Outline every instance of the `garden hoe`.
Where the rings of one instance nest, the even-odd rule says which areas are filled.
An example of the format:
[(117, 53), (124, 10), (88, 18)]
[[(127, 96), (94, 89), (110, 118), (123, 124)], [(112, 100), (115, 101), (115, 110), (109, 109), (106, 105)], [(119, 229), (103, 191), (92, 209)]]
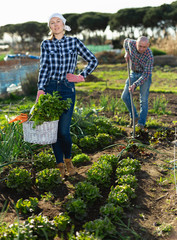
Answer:
[[(135, 117), (134, 113), (133, 98), (133, 94), (131, 90), (130, 92), (130, 96), (131, 104), (132, 112), (133, 126), (133, 138), (135, 138)], [(130, 57), (127, 62), (128, 73), (129, 81), (129, 88), (131, 85), (130, 70), (130, 60), (131, 62)]]

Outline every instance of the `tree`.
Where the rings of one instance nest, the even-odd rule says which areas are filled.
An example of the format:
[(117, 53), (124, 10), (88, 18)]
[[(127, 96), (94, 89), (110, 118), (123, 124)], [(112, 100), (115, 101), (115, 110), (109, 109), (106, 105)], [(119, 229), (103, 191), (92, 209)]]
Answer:
[(71, 28), (71, 32), (69, 33), (73, 34), (77, 34), (81, 31), (80, 30), (78, 26), (78, 19), (80, 16), (80, 14), (70, 13), (71, 14), (66, 14), (62, 15), (67, 19), (67, 23)]
[(164, 4), (159, 7), (153, 7), (148, 10), (145, 15), (143, 19), (143, 23), (146, 28), (150, 27), (152, 31), (152, 33), (155, 29), (158, 35), (159, 35), (163, 32), (165, 37), (168, 33), (168, 30), (171, 25), (170, 14), (172, 10), (172, 6), (168, 4)]
[(90, 31), (94, 31), (99, 30), (105, 31), (105, 30), (108, 25), (109, 20), (110, 18), (110, 14), (103, 13), (91, 12), (86, 12), (88, 13), (81, 14), (81, 15), (78, 19), (78, 25), (81, 30), (86, 30), (86, 29)]
[(49, 27), (48, 29), (47, 23), (30, 22), (25, 22), (27, 23), (17, 24), (17, 31), (18, 33), (21, 37), (22, 41), (25, 41), (25, 38), (31, 38), (36, 42), (41, 42), (44, 36), (48, 36), (47, 35), (49, 31)]
[(109, 24), (112, 31), (115, 30), (119, 31), (122, 34), (126, 36), (127, 35), (133, 37), (135, 29), (135, 28), (143, 29), (143, 25), (142, 20), (147, 10), (151, 7), (147, 7), (143, 8), (133, 8), (123, 9), (119, 10), (116, 14), (113, 14), (110, 20)]

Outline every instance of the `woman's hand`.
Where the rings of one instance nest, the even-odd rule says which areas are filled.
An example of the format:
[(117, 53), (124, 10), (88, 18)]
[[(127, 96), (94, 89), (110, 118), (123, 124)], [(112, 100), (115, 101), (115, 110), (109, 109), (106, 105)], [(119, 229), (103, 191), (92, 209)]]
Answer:
[(38, 90), (36, 100), (36, 102), (38, 102), (39, 96), (43, 94), (44, 96), (45, 92), (42, 90)]
[(81, 75), (76, 75), (69, 73), (66, 75), (66, 79), (67, 78), (69, 82), (81, 82), (85, 81), (84, 77)]

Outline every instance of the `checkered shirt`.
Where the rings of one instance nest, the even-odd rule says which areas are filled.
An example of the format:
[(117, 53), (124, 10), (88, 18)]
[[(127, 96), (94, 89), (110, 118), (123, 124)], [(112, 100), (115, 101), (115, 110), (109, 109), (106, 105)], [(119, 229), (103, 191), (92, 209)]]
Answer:
[(139, 79), (135, 82), (136, 87), (143, 84), (148, 78), (152, 73), (154, 59), (153, 56), (152, 52), (149, 47), (144, 53), (140, 53), (137, 51), (136, 44), (136, 40), (135, 40), (127, 38), (124, 41), (124, 46), (125, 50), (129, 53), (131, 61), (131, 70), (134, 72), (142, 73), (142, 74)]
[(87, 65), (80, 74), (85, 78), (89, 74), (95, 69), (98, 64), (97, 60), (93, 53), (78, 39), (74, 37), (68, 37), (64, 35), (64, 36), (60, 41), (55, 38), (51, 40), (44, 40), (41, 44), (40, 68), (39, 72), (38, 85), (38, 90), (44, 90), (46, 86), (50, 80), (54, 80), (61, 81), (66, 80), (66, 73), (74, 73), (77, 63), (78, 55), (82, 57), (87, 63)]

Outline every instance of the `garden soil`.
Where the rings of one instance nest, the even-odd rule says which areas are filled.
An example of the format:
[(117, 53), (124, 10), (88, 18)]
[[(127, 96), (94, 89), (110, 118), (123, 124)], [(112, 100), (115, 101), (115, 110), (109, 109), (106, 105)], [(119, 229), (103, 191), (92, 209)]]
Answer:
[[(171, 177), (172, 183), (169, 179), (174, 170), (163, 168), (167, 160), (174, 160), (174, 147), (171, 142), (165, 142), (157, 144), (153, 148), (152, 146), (139, 154), (135, 152), (129, 153), (129, 155), (141, 161), (141, 170), (137, 173), (138, 183), (138, 187), (136, 190), (137, 198), (132, 201), (132, 206), (126, 213), (126, 217), (125, 222), (130, 225), (128, 226), (133, 230), (139, 234), (143, 240), (154, 240), (158, 239), (173, 240), (177, 240), (177, 196), (173, 178)], [(92, 154), (89, 154), (91, 160), (90, 164), (78, 167), (78, 174), (73, 178), (68, 177), (67, 176), (59, 192), (57, 189), (53, 192), (55, 196), (55, 203), (40, 201), (39, 204), (39, 212), (42, 212), (51, 219), (58, 214), (63, 211), (63, 204), (66, 200), (68, 194), (74, 192), (74, 185), (80, 181), (83, 181), (86, 177), (86, 173), (93, 162), (97, 161), (100, 156), (104, 154), (114, 154), (117, 156), (120, 152), (120, 146), (126, 144), (124, 139), (116, 141), (117, 145), (115, 147)], [(30, 196), (39, 196), (39, 193), (34, 189), (30, 192), (19, 193), (7, 188), (4, 183), (0, 183), (0, 208), (1, 210), (6, 200), (8, 200), (9, 206), (8, 210), (4, 218), (4, 221), (12, 223), (17, 216), (14, 207), (14, 202), (23, 197), (24, 199)], [(173, 121), (177, 121), (177, 94), (164, 94), (168, 101), (168, 108), (171, 112), (171, 114), (161, 116), (160, 120), (165, 123), (168, 123), (170, 127), (175, 129), (175, 125)], [(87, 220), (93, 220), (99, 216), (99, 206), (105, 202), (108, 192), (105, 191), (102, 199), (94, 205), (89, 214)], [(102, 92), (98, 92), (87, 95), (85, 94), (81, 97), (86, 101), (92, 98), (99, 99)], [(112, 90), (105, 90), (106, 93), (120, 97), (121, 92)], [(153, 97), (159, 96), (162, 94), (150, 93), (149, 102), (151, 107)], [(132, 128), (125, 127), (128, 137), (132, 137)], [(164, 228), (168, 226), (172, 226), (172, 230), (168, 232)], [(149, 114), (147, 118), (157, 118), (158, 116)], [(80, 224), (76, 222), (75, 225), (78, 230), (81, 228)], [(138, 93), (134, 93), (134, 99), (138, 97)], [(20, 216), (20, 220), (24, 220), (23, 216)], [(166, 182), (161, 180), (167, 178)]]

